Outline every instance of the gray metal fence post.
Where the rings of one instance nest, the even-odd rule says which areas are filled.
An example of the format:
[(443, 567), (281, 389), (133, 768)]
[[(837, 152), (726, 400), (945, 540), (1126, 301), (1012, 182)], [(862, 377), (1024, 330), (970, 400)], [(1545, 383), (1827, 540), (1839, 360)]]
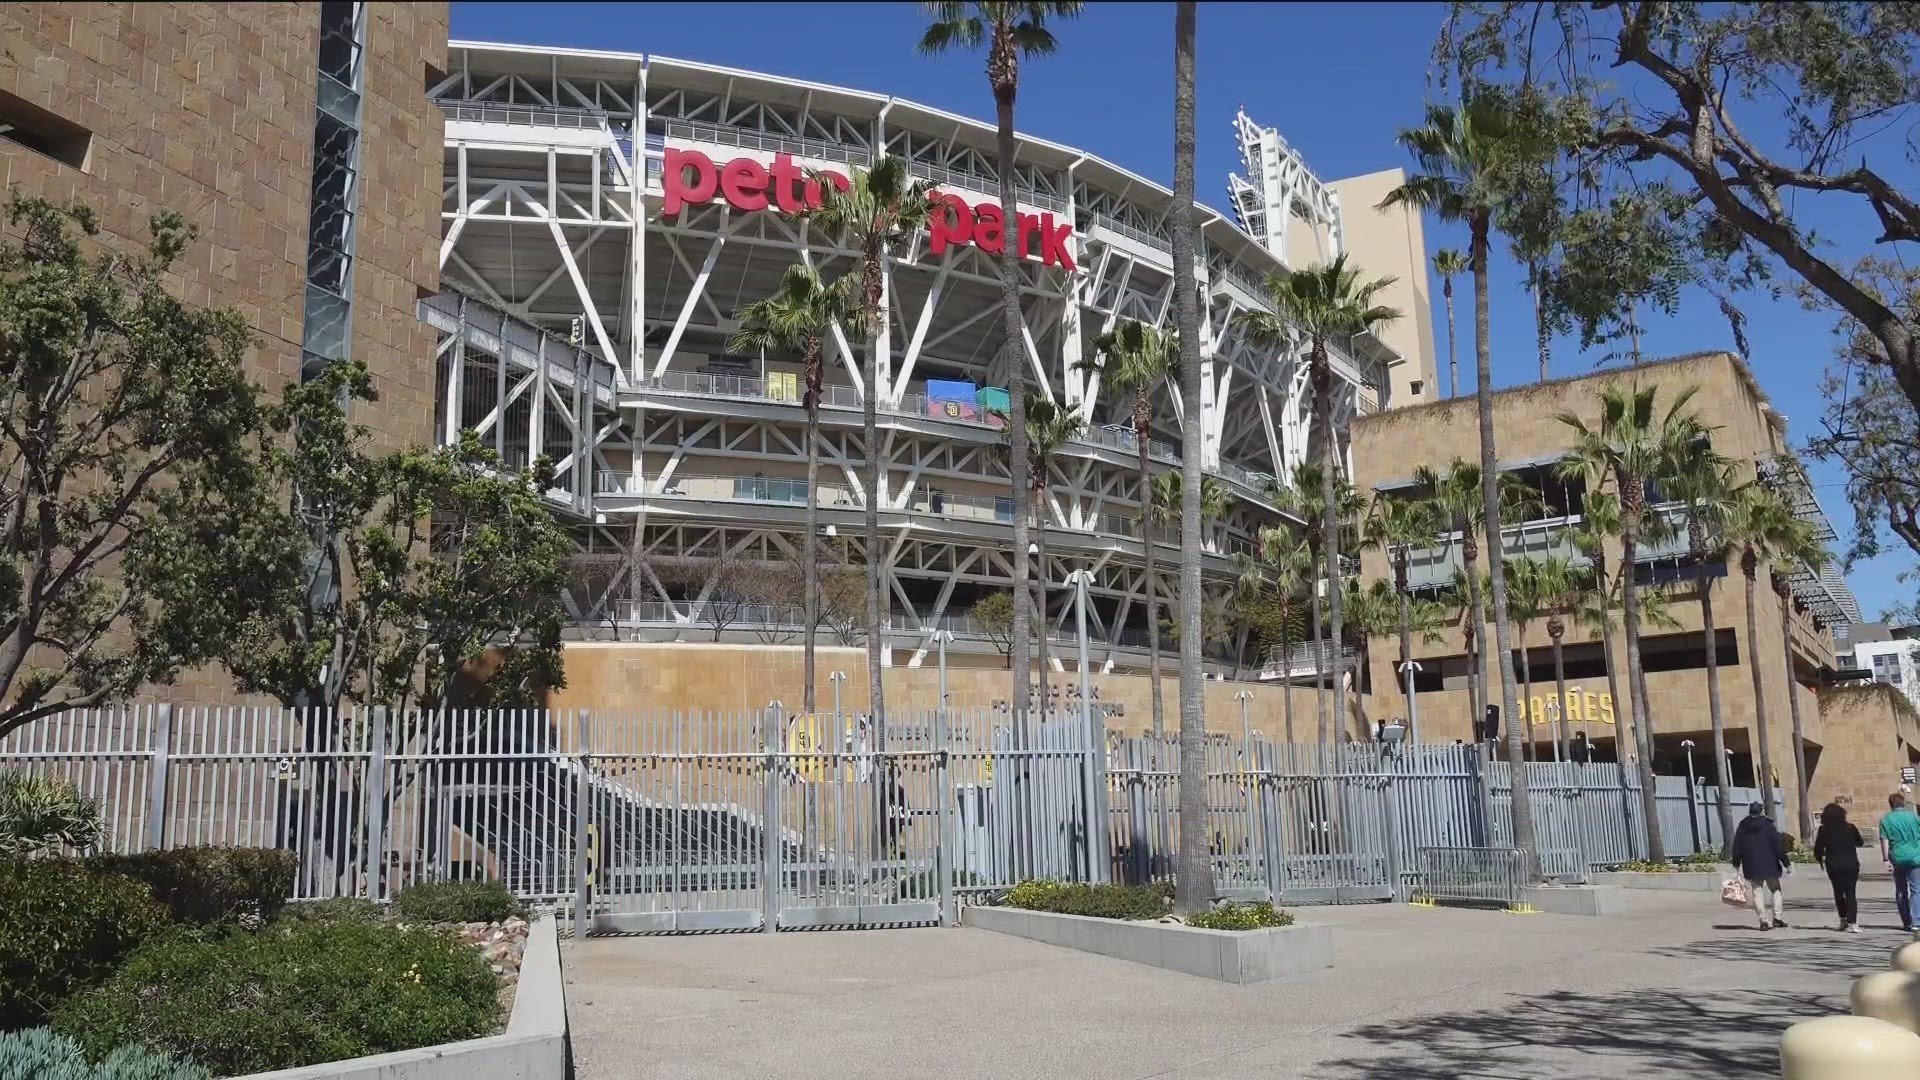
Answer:
[(574, 874), (573, 932), (575, 941), (583, 941), (589, 930), (591, 905), (589, 873), (591, 862), (590, 806), (592, 795), (590, 714), (584, 710), (578, 713), (577, 756), (574, 826), (577, 847)]
[(1380, 782), (1382, 812), (1385, 814), (1387, 867), (1392, 898), (1396, 902), (1405, 900), (1402, 890), (1402, 876), (1401, 839), (1397, 798), (1393, 783), (1392, 762), (1386, 755), (1391, 751), (1383, 751), (1380, 760), (1381, 775)]
[(387, 755), (388, 711), (383, 705), (371, 708), (367, 734), (368, 746), (365, 812), (365, 897), (376, 902), (382, 899), (382, 867), (385, 849), (386, 759)]
[(150, 762), (149, 785), (149, 801), (145, 840), (148, 849), (161, 849), (164, 845), (167, 802), (167, 776), (169, 765), (172, 719), (172, 705), (163, 703), (159, 707), (153, 734), (153, 746)]
[[(763, 745), (765, 756), (763, 776), (762, 864), (761, 869), (763, 933), (776, 933), (778, 928), (780, 857), (780, 788), (779, 765), (781, 703), (776, 700), (769, 703), (763, 727)], [(839, 758), (833, 758), (833, 768), (840, 769)], [(836, 728), (836, 747), (841, 736)], [(807, 852), (806, 857), (811, 859), (813, 853)]]
[(938, 827), (935, 848), (935, 873), (938, 883), (942, 924), (951, 926), (957, 923), (953, 868), (949, 845), (954, 841), (952, 815), (952, 793), (949, 769), (950, 747), (950, 727), (944, 693), (934, 715), (935, 791)]

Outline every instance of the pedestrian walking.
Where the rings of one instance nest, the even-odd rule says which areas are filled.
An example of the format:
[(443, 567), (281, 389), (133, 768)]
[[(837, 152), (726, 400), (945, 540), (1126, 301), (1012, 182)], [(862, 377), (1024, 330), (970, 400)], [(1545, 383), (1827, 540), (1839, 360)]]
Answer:
[(1895, 793), (1889, 797), (1890, 812), (1880, 821), (1879, 835), (1882, 854), (1895, 885), (1896, 902), (1903, 930), (1913, 931), (1920, 906), (1920, 819), (1903, 793)]
[(1766, 816), (1762, 803), (1755, 802), (1750, 805), (1749, 814), (1736, 829), (1731, 846), (1731, 862), (1749, 885), (1753, 907), (1759, 918), (1759, 928), (1764, 931), (1788, 926), (1784, 919), (1784, 898), (1780, 880), (1789, 864), (1785, 841), (1772, 819)]
[(1848, 821), (1845, 809), (1836, 803), (1831, 803), (1823, 809), (1813, 848), (1815, 858), (1826, 872), (1833, 890), (1840, 931), (1859, 933), (1857, 891), (1860, 869), (1858, 852), (1862, 839), (1858, 829)]

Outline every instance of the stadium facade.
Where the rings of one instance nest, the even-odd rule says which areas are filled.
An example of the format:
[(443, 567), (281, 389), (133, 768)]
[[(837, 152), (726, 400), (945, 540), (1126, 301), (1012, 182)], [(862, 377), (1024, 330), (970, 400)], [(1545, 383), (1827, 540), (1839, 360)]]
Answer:
[[(829, 342), (817, 496), (829, 550), (859, 561), (865, 495), (860, 413), (866, 394), (878, 398), (882, 542), (890, 604), (887, 663), (918, 667), (934, 628), (955, 631), (957, 655), (991, 656), (988, 634), (967, 615), (979, 598), (1010, 586), (1013, 499), (995, 404), (1004, 400), (996, 250), (1016, 245), (1025, 322), (1019, 349), (1031, 386), (1084, 418), (1087, 432), (1053, 462), (1046, 499), (1047, 581), (1058, 591), (1072, 570), (1090, 569), (1095, 660), (1108, 671), (1140, 668), (1146, 631), (1143, 543), (1160, 544), (1163, 569), (1178, 562), (1173, 531), (1141, 525), (1132, 409), (1080, 363), (1118, 319), (1169, 325), (1173, 278), (1167, 189), (1089, 153), (1025, 135), (1019, 140), (1017, 227), (999, 221), (993, 126), (891, 96), (654, 56), (455, 41), (430, 95), (445, 116), (439, 294), (421, 304), (438, 337), (436, 432), (445, 441), (470, 428), (514, 465), (544, 454), (557, 468), (552, 495), (577, 530), (581, 556), (567, 600), (581, 637), (608, 640), (792, 640), (791, 608), (732, 587), (722, 566), (798, 567), (807, 464), (798, 356), (729, 350), (741, 308), (773, 293), (787, 267), (805, 263), (831, 279), (855, 267), (854, 253), (808, 226), (809, 187), (893, 154), (937, 188), (948, 211), (888, 261), (876, 386), (862, 385), (859, 338), (837, 327)], [(1151, 461), (1170, 470), (1193, 452), (1230, 498), (1202, 544), (1207, 589), (1224, 595), (1261, 528), (1288, 521), (1271, 488), (1304, 455), (1310, 400), (1301, 348), (1262, 348), (1246, 338), (1241, 315), (1265, 309), (1268, 277), (1344, 251), (1371, 274), (1397, 277), (1389, 301), (1409, 314), (1400, 324), (1335, 344), (1336, 426), (1342, 440), (1353, 416), (1431, 399), (1436, 385), (1420, 217), (1373, 208), (1398, 171), (1323, 184), (1277, 132), (1240, 113), (1231, 127), (1246, 168), (1228, 184), (1233, 216), (1201, 207), (1202, 429), (1182, 432), (1175, 388), (1156, 393)], [(1066, 636), (1069, 604), (1054, 601), (1054, 633)]]

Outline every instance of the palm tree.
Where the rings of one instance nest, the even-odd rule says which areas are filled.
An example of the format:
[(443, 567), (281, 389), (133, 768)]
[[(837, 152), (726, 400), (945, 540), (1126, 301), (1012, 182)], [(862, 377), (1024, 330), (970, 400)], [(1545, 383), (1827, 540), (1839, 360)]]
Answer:
[[(1139, 501), (1143, 526), (1148, 519), (1153, 500), (1153, 476), (1149, 459), (1153, 392), (1174, 373), (1177, 346), (1176, 333), (1163, 332), (1139, 320), (1128, 319), (1095, 341), (1095, 357), (1077, 365), (1082, 371), (1102, 373), (1109, 393), (1131, 395), (1133, 427), (1139, 466)], [(1155, 546), (1142, 528), (1144, 554), (1153, 733), (1158, 739), (1164, 732), (1158, 618), (1158, 576)]]
[[(1581, 524), (1571, 532), (1572, 545), (1587, 558), (1592, 587), (1579, 595), (1574, 615), (1602, 644), (1608, 691), (1616, 707), (1615, 757), (1622, 792), (1627, 791), (1626, 766), (1630, 759), (1639, 756), (1629, 748), (1637, 746), (1634, 700), (1620, 692), (1615, 661), (1613, 581), (1610, 575), (1606, 544), (1621, 531), (1619, 501), (1611, 492), (1589, 491), (1583, 496)], [(1642, 616), (1651, 624), (1650, 611), (1643, 606)], [(1631, 815), (1626, 813), (1627, 825), (1631, 830)]]
[(1576, 439), (1563, 469), (1575, 475), (1585, 475), (1595, 486), (1611, 479), (1620, 502), (1621, 581), (1630, 691), (1640, 708), (1638, 724), (1642, 756), (1640, 764), (1648, 820), (1649, 858), (1659, 862), (1666, 856), (1656, 815), (1652, 756), (1655, 749), (1654, 725), (1641, 657), (1639, 595), (1635, 574), (1639, 541), (1648, 526), (1647, 483), (1680, 472), (1689, 456), (1696, 454), (1707, 432), (1689, 406), (1696, 388), (1682, 390), (1663, 413), (1657, 410), (1657, 388), (1610, 386), (1602, 390), (1600, 422), (1591, 428), (1577, 414), (1561, 413), (1556, 418), (1573, 430)]
[[(1387, 581), (1380, 578), (1364, 583), (1356, 576), (1343, 583), (1346, 594), (1343, 610), (1350, 614), (1344, 628), (1356, 650), (1356, 673), (1369, 673), (1371, 657), (1370, 644), (1375, 637), (1388, 635), (1398, 625), (1411, 627), (1412, 612), (1410, 607), (1402, 618), (1402, 595)], [(1354, 723), (1355, 737), (1361, 742), (1374, 738), (1374, 729), (1365, 707), (1361, 683), (1356, 676), (1351, 719)]]
[(1813, 821), (1809, 798), (1810, 776), (1806, 763), (1805, 742), (1795, 667), (1791, 618), (1794, 602), (1790, 579), (1795, 572), (1818, 573), (1830, 559), (1810, 525), (1796, 516), (1783, 503), (1782, 507), (1789, 516), (1791, 523), (1775, 550), (1772, 566), (1772, 584), (1780, 603), (1784, 667), (1791, 720), (1798, 806), (1797, 818), (1800, 838), (1805, 843), (1812, 843)]
[[(1151, 484), (1150, 507), (1151, 519), (1155, 525), (1165, 528), (1178, 527), (1184, 499), (1184, 479), (1181, 472), (1171, 471), (1154, 476)], [(1202, 477), (1200, 503), (1202, 524), (1221, 521), (1230, 509), (1232, 497), (1224, 484), (1211, 474)]]
[(1764, 684), (1755, 647), (1758, 640), (1757, 585), (1759, 569), (1786, 540), (1792, 525), (1791, 516), (1773, 493), (1755, 481), (1739, 487), (1730, 503), (1725, 521), (1726, 537), (1731, 549), (1739, 550), (1747, 613), (1746, 654), (1752, 681), (1755, 714), (1754, 739), (1757, 744), (1756, 784), (1762, 788), (1762, 801), (1769, 817), (1774, 813), (1774, 788)]
[(1288, 348), (1299, 334), (1305, 337), (1308, 348), (1309, 375), (1313, 398), (1307, 457), (1321, 463), (1322, 510), (1328, 585), (1330, 633), (1334, 643), (1332, 680), (1334, 713), (1343, 723), (1346, 711), (1339, 532), (1335, 522), (1334, 483), (1341, 472), (1333, 414), (1333, 373), (1329, 343), (1336, 339), (1343, 341), (1377, 326), (1398, 320), (1399, 310), (1375, 303), (1377, 295), (1395, 282), (1393, 277), (1364, 280), (1360, 268), (1348, 266), (1344, 253), (1327, 262), (1269, 279), (1266, 292), (1273, 311), (1249, 313), (1245, 318), (1250, 339), (1273, 347)]
[(1037, 515), (1038, 570), (1036, 584), (1039, 635), (1037, 645), (1039, 670), (1038, 694), (1042, 719), (1049, 713), (1048, 685), (1049, 662), (1047, 652), (1048, 638), (1052, 628), (1049, 614), (1047, 536), (1051, 515), (1047, 497), (1051, 467), (1060, 450), (1084, 433), (1085, 422), (1078, 412), (1042, 397), (1025, 398), (1026, 424), (1033, 467), (1030, 478), (1031, 500)]
[[(1493, 420), (1488, 268), (1489, 237), (1499, 193), (1501, 166), (1538, 140), (1532, 129), (1518, 123), (1504, 101), (1485, 91), (1468, 98), (1460, 108), (1432, 104), (1426, 109), (1425, 126), (1400, 132), (1399, 141), (1414, 157), (1419, 171), (1387, 195), (1381, 206), (1409, 205), (1434, 211), (1441, 220), (1463, 221), (1469, 229), (1468, 260), (1475, 286), (1475, 330), (1482, 500), (1488, 536), (1501, 536), (1497, 457)], [(1516, 721), (1516, 689), (1511, 662), (1511, 635), (1502, 552), (1496, 542), (1489, 553), (1489, 578), (1503, 701), (1508, 719), (1507, 740), (1510, 760), (1518, 760), (1520, 729)], [(1532, 874), (1538, 874), (1538, 856), (1524, 769), (1515, 769), (1512, 802), (1513, 836)]]
[(1468, 267), (1466, 257), (1455, 249), (1442, 249), (1434, 253), (1433, 260), (1434, 271), (1442, 277), (1447, 319), (1449, 370), (1449, 399), (1459, 395), (1453, 281), (1454, 277), (1466, 271)]
[(1694, 578), (1694, 595), (1700, 607), (1706, 645), (1706, 668), (1716, 785), (1716, 809), (1725, 843), (1730, 843), (1735, 825), (1728, 788), (1732, 785), (1725, 746), (1725, 726), (1718, 667), (1717, 628), (1713, 603), (1713, 589), (1719, 573), (1710, 571), (1712, 562), (1724, 563), (1728, 554), (1725, 523), (1737, 487), (1730, 463), (1717, 454), (1706, 451), (1689, 460), (1684, 468), (1664, 482), (1669, 495), (1681, 502)]
[[(1423, 498), (1392, 498), (1383, 496), (1374, 500), (1366, 523), (1366, 541), (1387, 555), (1394, 573), (1394, 591), (1398, 598), (1400, 649), (1400, 689), (1410, 718), (1416, 715), (1413, 707), (1410, 663), (1412, 658), (1412, 600), (1409, 581), (1411, 555), (1415, 547), (1432, 545), (1436, 530), (1437, 512), (1435, 503)], [(1410, 735), (1418, 743), (1417, 725)]]
[(1579, 609), (1592, 589), (1593, 581), (1590, 568), (1577, 566), (1563, 555), (1540, 560), (1536, 565), (1535, 575), (1547, 614), (1546, 628), (1551, 642), (1555, 676), (1558, 719), (1556, 734), (1562, 760), (1571, 760), (1571, 746), (1563, 652), (1563, 639), (1567, 628), (1566, 615)]
[(1211, 898), (1213, 886), (1206, 828), (1205, 712), (1202, 679), (1203, 626), (1200, 537), (1202, 457), (1198, 434), (1202, 429), (1199, 295), (1195, 267), (1198, 238), (1195, 210), (1195, 2), (1179, 0), (1175, 8), (1174, 49), (1174, 195), (1171, 219), (1171, 242), (1174, 279), (1173, 311), (1180, 344), (1179, 380), (1182, 394), (1182, 429), (1188, 437), (1182, 467), (1185, 478), (1182, 505), (1180, 590), (1178, 596), (1180, 628), (1180, 740), (1179, 835), (1175, 906), (1181, 914), (1200, 910)]
[[(1298, 615), (1295, 595), (1301, 584), (1312, 579), (1314, 562), (1311, 548), (1304, 537), (1288, 527), (1264, 529), (1260, 534), (1261, 556), (1276, 590), (1281, 612), (1281, 653), (1284, 663), (1291, 664), (1291, 650), (1294, 622)], [(1290, 669), (1283, 677), (1283, 711), (1286, 742), (1290, 746), (1295, 744)]]
[(1341, 651), (1337, 644), (1329, 645), (1324, 635), (1326, 627), (1322, 617), (1322, 592), (1326, 583), (1327, 519), (1322, 509), (1333, 506), (1333, 517), (1342, 531), (1363, 509), (1362, 496), (1342, 477), (1336, 477), (1330, 502), (1322, 482), (1325, 472), (1322, 463), (1308, 460), (1295, 465), (1291, 485), (1282, 486), (1276, 479), (1269, 487), (1270, 498), (1281, 509), (1295, 514), (1303, 520), (1305, 540), (1313, 558), (1313, 569), (1310, 581), (1310, 613), (1319, 744), (1323, 748), (1328, 745), (1335, 724), (1328, 710), (1326, 690), (1329, 684), (1326, 667), (1330, 653)]
[(810, 267), (795, 265), (787, 269), (775, 294), (746, 306), (737, 313), (739, 328), (728, 343), (733, 352), (776, 350), (801, 354), (805, 386), (803, 400), (806, 416), (807, 487), (805, 531), (802, 550), (804, 630), (803, 711), (810, 715), (815, 711), (816, 643), (819, 609), (818, 509), (817, 491), (819, 462), (818, 436), (824, 372), (824, 339), (834, 324), (856, 325), (861, 312), (853, 293), (855, 279), (845, 275), (828, 286)]
[[(1069, 18), (1079, 14), (1084, 5), (1076, 0), (1053, 0), (1049, 2), (947, 2), (922, 4), (931, 21), (917, 47), (923, 55), (938, 55), (953, 49), (987, 47), (986, 73), (995, 102), (999, 209), (1004, 223), (1017, 223), (1015, 103), (1017, 98), (1021, 57), (1042, 57), (1056, 52), (1059, 44), (1047, 26), (1048, 19)], [(1014, 599), (1013, 650), (1010, 656), (1015, 708), (1028, 701), (1032, 676), (1029, 658), (1028, 555), (1030, 508), (1019, 504), (1027, 499), (1029, 462), (1025, 404), (1024, 318), (1021, 310), (1018, 245), (1006, 244), (997, 256), (1002, 314), (1002, 332), (998, 360), (1007, 377), (1011, 485), (1016, 502), (1013, 524)]]
[(875, 725), (884, 724), (885, 710), (881, 670), (883, 608), (887, 605), (878, 524), (882, 454), (876, 432), (876, 403), (880, 394), (878, 360), (883, 323), (879, 312), (883, 290), (883, 265), (893, 248), (926, 224), (931, 212), (931, 184), (914, 180), (903, 158), (882, 154), (867, 171), (856, 170), (846, 190), (818, 177), (823, 202), (808, 214), (822, 231), (838, 235), (861, 254), (860, 278), (867, 346), (863, 362), (863, 446), (867, 461), (865, 504), (865, 559), (867, 575), (867, 652), (870, 709)]
[(1530, 705), (1532, 698), (1532, 668), (1528, 644), (1528, 631), (1532, 623), (1546, 615), (1549, 609), (1545, 583), (1541, 579), (1538, 559), (1522, 558), (1509, 563), (1508, 592), (1509, 617), (1514, 624), (1518, 640), (1517, 656), (1511, 661), (1522, 676), (1522, 690), (1520, 696), (1521, 720), (1526, 729), (1526, 737), (1522, 751), (1537, 758)]

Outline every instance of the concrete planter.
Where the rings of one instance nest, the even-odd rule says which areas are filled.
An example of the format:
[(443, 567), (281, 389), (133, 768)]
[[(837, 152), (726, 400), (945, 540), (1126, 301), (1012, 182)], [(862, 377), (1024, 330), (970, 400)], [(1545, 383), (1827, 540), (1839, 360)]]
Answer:
[(1313, 973), (1333, 966), (1331, 930), (1325, 926), (1300, 925), (1253, 931), (1225, 931), (1188, 927), (1181, 924), (1110, 919), (1048, 913), (1014, 908), (971, 906), (961, 911), (964, 925), (1235, 984), (1247, 984)]
[(1718, 868), (1711, 872), (1681, 872), (1653, 873), (1620, 871), (1593, 874), (1593, 884), (1641, 890), (1698, 892), (1718, 894), (1725, 879), (1733, 874), (1730, 868)]
[(1627, 913), (1625, 889), (1615, 885), (1601, 884), (1597, 885), (1536, 886), (1523, 890), (1523, 901), (1546, 913), (1587, 916), (1611, 916)]
[(553, 917), (546, 914), (531, 924), (508, 1025), (505, 1034), (379, 1055), (249, 1075), (237, 1080), (466, 1080), (477, 1076), (493, 1080), (564, 1080), (569, 1074), (569, 1036), (557, 931)]

